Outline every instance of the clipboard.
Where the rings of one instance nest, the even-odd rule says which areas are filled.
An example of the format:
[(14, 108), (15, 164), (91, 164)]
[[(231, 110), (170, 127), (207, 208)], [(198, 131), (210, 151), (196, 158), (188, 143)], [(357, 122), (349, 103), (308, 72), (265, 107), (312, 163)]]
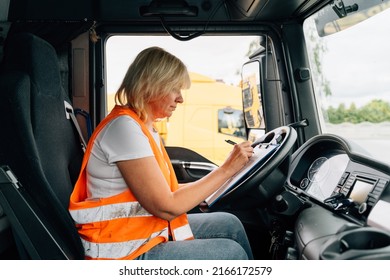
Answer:
[(277, 149), (281, 145), (277, 144), (264, 143), (257, 145), (254, 149), (254, 155), (250, 158), (248, 162), (242, 169), (229, 179), (215, 192), (205, 199), (205, 203), (210, 207), (216, 202), (225, 194), (233, 188), (238, 182), (244, 178), (246, 174), (248, 174), (252, 171), (257, 167), (265, 162)]

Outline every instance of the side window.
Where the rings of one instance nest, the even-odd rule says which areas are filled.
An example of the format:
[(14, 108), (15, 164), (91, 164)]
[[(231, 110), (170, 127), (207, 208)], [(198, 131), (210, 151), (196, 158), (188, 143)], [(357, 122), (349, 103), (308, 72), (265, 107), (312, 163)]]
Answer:
[(156, 122), (156, 126), (166, 146), (177, 147), (184, 147), (198, 153), (219, 165), (224, 161), (231, 150), (232, 146), (223, 141), (227, 139), (237, 142), (247, 139), (243, 110), (241, 86), (241, 73), (242, 65), (249, 59), (248, 55), (253, 47), (257, 48), (259, 44), (259, 36), (202, 36), (189, 41), (179, 41), (169, 36), (146, 36), (120, 35), (107, 38), (105, 49), (106, 55), (106, 88), (107, 114), (115, 104), (114, 95), (120, 85), (129, 65), (140, 51), (151, 46), (159, 46), (173, 54), (183, 61), (189, 71), (191, 82), (191, 88), (182, 91), (184, 103), (178, 105), (174, 113), (170, 118)]

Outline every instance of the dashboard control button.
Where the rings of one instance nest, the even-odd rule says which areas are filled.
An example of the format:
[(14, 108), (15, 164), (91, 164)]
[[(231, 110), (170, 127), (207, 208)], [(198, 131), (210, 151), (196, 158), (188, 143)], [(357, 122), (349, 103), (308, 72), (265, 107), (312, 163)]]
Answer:
[(307, 188), (310, 182), (308, 178), (304, 178), (300, 183), (300, 188), (304, 190)]
[(367, 203), (363, 202), (365, 203), (363, 203), (359, 206), (358, 211), (359, 214), (363, 214), (367, 209)]

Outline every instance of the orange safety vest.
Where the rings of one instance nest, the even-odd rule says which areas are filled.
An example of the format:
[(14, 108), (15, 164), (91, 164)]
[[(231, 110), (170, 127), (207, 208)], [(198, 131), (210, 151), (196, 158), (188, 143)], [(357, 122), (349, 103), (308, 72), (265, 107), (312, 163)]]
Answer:
[(129, 189), (115, 196), (93, 200), (88, 200), (87, 193), (86, 167), (95, 138), (104, 126), (115, 118), (127, 114), (139, 123), (143, 132), (148, 138), (156, 159), (162, 172), (172, 191), (178, 189), (178, 183), (171, 163), (164, 147), (160, 141), (161, 151), (158, 147), (147, 127), (131, 109), (117, 105), (105, 119), (98, 125), (90, 139), (84, 156), (80, 174), (70, 198), (69, 211), (75, 222), (84, 247), (86, 259), (134, 259), (160, 243), (168, 241), (171, 234), (173, 240), (188, 240), (194, 238), (185, 213), (170, 221), (164, 220), (149, 213), (143, 208)]

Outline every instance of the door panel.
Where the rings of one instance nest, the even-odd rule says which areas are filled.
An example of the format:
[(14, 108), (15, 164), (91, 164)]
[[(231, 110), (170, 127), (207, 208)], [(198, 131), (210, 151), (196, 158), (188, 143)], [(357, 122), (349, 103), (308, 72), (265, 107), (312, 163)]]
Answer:
[(167, 152), (170, 158), (177, 177), (179, 183), (184, 183), (196, 181), (209, 173), (218, 166), (216, 165), (204, 157), (197, 153), (193, 151), (186, 148), (178, 147), (166, 147)]

